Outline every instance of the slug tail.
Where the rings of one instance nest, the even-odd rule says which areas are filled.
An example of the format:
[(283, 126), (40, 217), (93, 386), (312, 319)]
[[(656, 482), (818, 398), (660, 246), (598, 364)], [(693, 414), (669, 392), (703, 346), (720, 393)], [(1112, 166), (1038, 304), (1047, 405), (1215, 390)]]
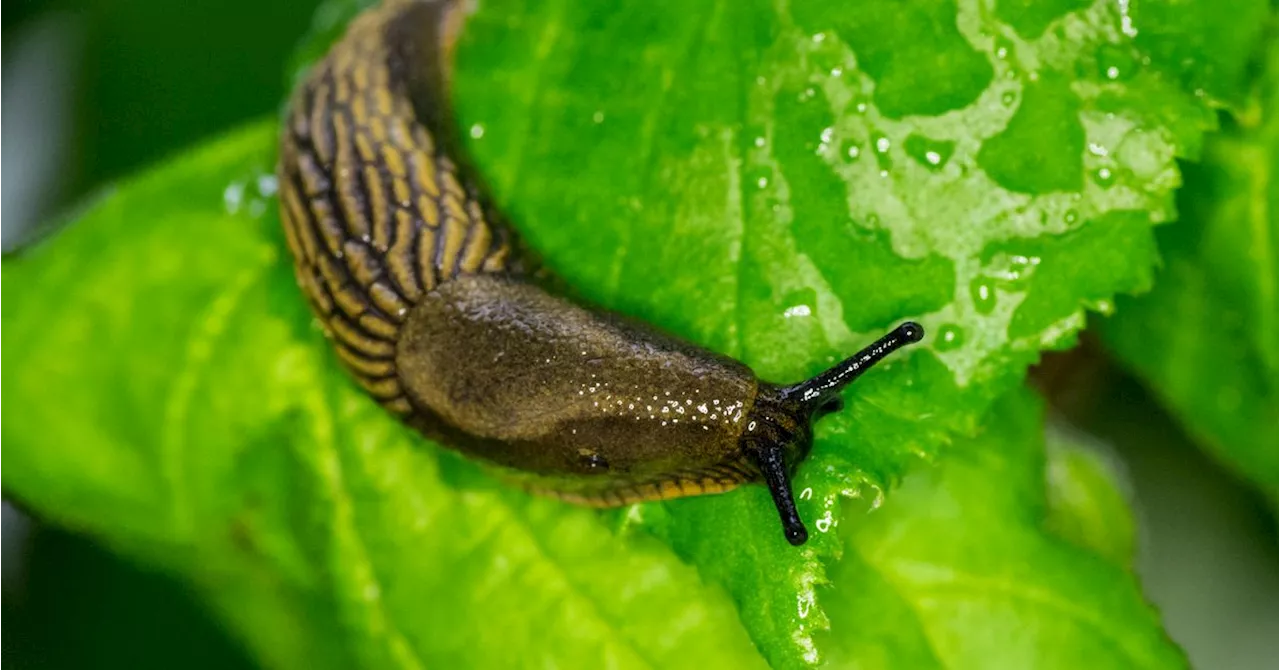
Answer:
[(294, 94), (282, 126), (278, 171), (282, 222), (300, 286), (346, 366), (365, 389), (391, 411), (405, 416), (413, 411), (397, 374), (396, 347), (410, 311), (431, 291), (463, 274), (519, 274), (524, 268), (516, 235), (493, 213), (476, 182), (455, 159), (455, 135), (445, 94), (450, 53), (463, 15), (458, 2), (388, 2), (358, 16), (324, 58), (317, 62)]

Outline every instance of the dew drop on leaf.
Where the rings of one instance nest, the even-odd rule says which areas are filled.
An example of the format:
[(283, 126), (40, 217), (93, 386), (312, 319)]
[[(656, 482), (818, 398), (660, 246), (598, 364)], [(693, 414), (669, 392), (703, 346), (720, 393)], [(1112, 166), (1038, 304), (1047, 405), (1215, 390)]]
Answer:
[(755, 185), (758, 189), (763, 189), (767, 187), (770, 181), (770, 171), (764, 168), (758, 168), (750, 171), (747, 175), (747, 182)]
[(942, 168), (950, 158), (954, 150), (954, 142), (942, 140), (935, 140), (913, 133), (904, 142), (903, 146), (906, 153), (922, 165), (931, 170), (936, 171)]
[(223, 193), (223, 202), (225, 210), (229, 214), (237, 214), (244, 199), (245, 183), (241, 181), (235, 181), (226, 186)]
[(1007, 60), (1013, 52), (1014, 44), (1008, 38), (1001, 36), (996, 39), (995, 46), (995, 56), (1000, 60)]
[(972, 280), (970, 284), (970, 293), (976, 310), (982, 314), (990, 314), (994, 309), (996, 302), (996, 298), (993, 279), (983, 276), (979, 276)]
[(1130, 77), (1133, 73), (1135, 63), (1131, 54), (1124, 49), (1116, 45), (1104, 45), (1099, 51), (1097, 64), (1099, 77), (1109, 81), (1121, 81)]
[(883, 177), (887, 176), (887, 172), (893, 167), (892, 163), (892, 159), (889, 153), (891, 146), (891, 141), (886, 137), (881, 135), (876, 137), (874, 141), (875, 155), (880, 171), (880, 176)]
[(806, 304), (799, 304), (787, 308), (783, 314), (784, 318), (808, 317), (812, 315), (812, 310), (810, 306)]
[(945, 324), (939, 328), (934, 345), (938, 351), (951, 351), (957, 349), (963, 345), (964, 339), (964, 330), (959, 326), (955, 324)]

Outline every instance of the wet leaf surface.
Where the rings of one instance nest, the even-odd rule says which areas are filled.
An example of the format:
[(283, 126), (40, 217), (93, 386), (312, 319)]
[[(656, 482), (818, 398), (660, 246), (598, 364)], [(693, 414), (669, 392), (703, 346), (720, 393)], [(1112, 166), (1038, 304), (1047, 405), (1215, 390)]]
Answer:
[[(744, 360), (766, 379), (787, 382), (815, 373), (908, 317), (926, 325), (927, 341), (866, 376), (846, 394), (847, 409), (819, 424), (815, 449), (795, 480), (814, 536), (802, 550), (786, 545), (764, 488), (642, 506), (604, 515), (507, 491), (473, 464), (431, 446), (380, 412), (342, 374), (297, 294), (278, 227), (270, 173), (275, 129), (262, 124), (120, 186), (54, 239), (5, 264), (4, 343), (10, 355), (6, 491), (59, 522), (92, 531), (120, 549), (190, 576), (271, 666), (398, 667), (435, 664), (668, 666), (895, 662), (912, 658), (959, 664), (976, 646), (927, 649), (967, 631), (952, 618), (926, 618), (875, 637), (845, 623), (924, 601), (925, 582), (861, 586), (901, 532), (924, 548), (953, 475), (967, 498), (1001, 500), (1002, 512), (956, 518), (975, 529), (932, 547), (931, 566), (954, 574), (989, 556), (997, 573), (1012, 555), (1049, 574), (1037, 589), (1092, 594), (1071, 608), (1036, 609), (1045, 628), (991, 663), (1017, 664), (1021, 654), (1119, 667), (1179, 665), (1126, 573), (1081, 549), (1057, 547), (1038, 526), (1043, 468), (948, 454), (948, 444), (1015, 445), (1039, 455), (1035, 406), (1004, 400), (1042, 350), (1070, 345), (1087, 308), (1109, 309), (1115, 294), (1147, 289), (1156, 257), (1150, 225), (1172, 218), (1179, 156), (1196, 156), (1214, 104), (1231, 101), (1236, 89), (1203, 91), (1165, 51), (1144, 46), (1118, 4), (1065, 2), (987, 12), (975, 2), (876, 3), (835, 11), (815, 3), (548, 3), (490, 0), (470, 20), (460, 52), (456, 99), (471, 153), (505, 211), (554, 269), (587, 297)], [(1192, 35), (1208, 50), (1229, 34), (1170, 14), (1160, 23), (1163, 36)], [(1070, 619), (1089, 621), (1122, 642), (1107, 654)], [(976, 610), (969, 633), (993, 630), (994, 610)], [(849, 496), (886, 509), (865, 517), (847, 511)], [(349, 2), (331, 4), (326, 25), (339, 25)], [(918, 473), (900, 493), (891, 490), (907, 473)], [(1003, 489), (1031, 491), (1007, 501)]]

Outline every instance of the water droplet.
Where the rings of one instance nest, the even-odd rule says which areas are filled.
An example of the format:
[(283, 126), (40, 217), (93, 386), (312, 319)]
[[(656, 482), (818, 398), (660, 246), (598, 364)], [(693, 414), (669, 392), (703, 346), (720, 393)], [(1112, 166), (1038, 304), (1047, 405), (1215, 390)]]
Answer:
[(889, 151), (891, 147), (891, 141), (883, 135), (875, 136), (873, 143), (875, 151), (875, 156), (881, 173), (880, 177), (886, 177), (889, 171), (892, 167), (892, 159)]
[(1008, 261), (1006, 269), (997, 273), (1001, 288), (1008, 290), (1018, 289), (1024, 286), (1033, 274), (1035, 267), (1039, 265), (1041, 258), (1034, 256), (1027, 256), (1015, 254), (1008, 256)]
[(799, 618), (803, 619), (808, 617), (815, 603), (815, 596), (813, 590), (806, 590), (797, 594), (797, 611)]
[(237, 181), (230, 184), (224, 189), (223, 197), (225, 210), (230, 214), (234, 214), (238, 213), (244, 198), (245, 188), (245, 183)]
[(825, 33), (815, 33), (811, 38), (814, 43), (822, 43), (826, 39)]
[(843, 68), (839, 67), (835, 67), (830, 70), (830, 75), (833, 77), (840, 77), (843, 73)]
[(882, 506), (885, 500), (885, 494), (883, 489), (876, 485), (872, 484), (871, 488), (874, 493), (874, 496), (870, 503), (870, 508), (872, 511), (877, 510)]
[(970, 293), (976, 310), (982, 314), (990, 314), (994, 309), (996, 302), (996, 294), (991, 278), (980, 276), (972, 280), (970, 284)]
[(801, 304), (788, 307), (784, 312), (784, 318), (807, 317), (811, 315), (811, 309), (809, 305)]
[(1108, 44), (1100, 47), (1098, 56), (1097, 65), (1099, 75), (1109, 81), (1119, 81), (1130, 77), (1135, 69), (1135, 61), (1132, 52), (1117, 45)]
[(270, 197), (276, 194), (278, 188), (277, 177), (273, 174), (268, 173), (259, 175), (256, 181), (257, 188), (259, 195), (266, 197)]
[(964, 330), (955, 324), (945, 324), (938, 329), (934, 344), (935, 349), (939, 351), (949, 351), (957, 349), (963, 345), (964, 339)]
[(917, 134), (911, 134), (904, 142), (904, 150), (918, 162), (931, 170), (936, 171), (942, 168), (950, 158), (954, 150), (954, 142), (934, 140)]
[(483, 137), (485, 133), (485, 127), (479, 123), (474, 123), (470, 128), (469, 133), (471, 138), (475, 139), (479, 139)]
[(1113, 171), (1107, 167), (1101, 167), (1093, 173), (1093, 176), (1095, 183), (1104, 188), (1108, 188), (1115, 184), (1115, 176)]
[(757, 179), (756, 182), (758, 188), (763, 189), (767, 187), (769, 182), (768, 178), (762, 176)]
[(1014, 48), (1014, 45), (1009, 39), (1002, 37), (997, 37), (995, 44), (995, 56), (1000, 60), (1005, 60), (1009, 58)]
[(834, 524), (834, 520), (831, 511), (827, 510), (821, 518), (815, 520), (814, 524), (817, 530), (822, 533), (828, 533)]
[(766, 142), (765, 137), (761, 136), (757, 136), (754, 140), (754, 145), (759, 148), (765, 147)]
[(603, 111), (598, 110), (594, 113), (592, 118), (594, 123), (599, 124), (603, 122), (605, 115)]
[(1104, 157), (1108, 156), (1108, 151), (1106, 147), (1098, 143), (1090, 142), (1087, 146), (1089, 153), (1095, 156)]
[(1133, 22), (1131, 14), (1131, 0), (1119, 0), (1118, 5), (1121, 15), (1121, 30), (1128, 37), (1133, 38), (1137, 36), (1138, 31)]
[(1011, 106), (1017, 101), (1017, 95), (1015, 91), (1011, 90), (1006, 90), (1001, 96), (1001, 101), (1004, 106)]
[(867, 107), (866, 103), (860, 102), (855, 106), (856, 113), (862, 114), (867, 111)]
[(861, 156), (861, 149), (856, 143), (850, 142), (846, 147), (844, 153), (850, 163), (851, 162), (855, 161)]
[(1064, 222), (1069, 225), (1075, 224), (1079, 219), (1079, 214), (1077, 210), (1073, 209), (1070, 209), (1065, 212), (1064, 217)]

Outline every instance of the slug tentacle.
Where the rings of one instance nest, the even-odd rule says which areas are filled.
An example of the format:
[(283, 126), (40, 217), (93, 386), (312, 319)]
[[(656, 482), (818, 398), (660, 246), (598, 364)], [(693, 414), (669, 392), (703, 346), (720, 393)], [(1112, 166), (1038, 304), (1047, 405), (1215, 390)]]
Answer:
[(838, 396), (841, 390), (885, 357), (902, 347), (923, 339), (925, 329), (915, 322), (905, 322), (872, 344), (829, 369), (810, 379), (781, 390), (782, 396), (785, 400), (797, 403), (806, 408), (811, 414), (828, 407)]
[(784, 446), (775, 443), (770, 443), (759, 446), (751, 452), (769, 490), (780, 517), (786, 539), (793, 545), (798, 546), (804, 544), (808, 538), (808, 532), (798, 513), (790, 483), (790, 472), (786, 463)]
[(281, 219), (300, 287), (346, 368), (371, 396), (423, 435), (517, 475), (525, 488), (580, 504), (608, 506), (727, 491), (744, 483), (763, 480), (770, 490), (789, 543), (803, 544), (808, 535), (791, 491), (790, 475), (812, 447), (811, 422), (834, 402), (842, 388), (883, 357), (924, 335), (918, 324), (907, 323), (853, 357), (806, 382), (787, 387), (761, 382), (747, 366), (626, 318), (570, 300), (490, 206), (473, 174), (465, 168), (447, 97), (451, 51), (463, 17), (460, 0), (387, 0), (359, 16), (296, 90), (283, 120), (278, 171)]

